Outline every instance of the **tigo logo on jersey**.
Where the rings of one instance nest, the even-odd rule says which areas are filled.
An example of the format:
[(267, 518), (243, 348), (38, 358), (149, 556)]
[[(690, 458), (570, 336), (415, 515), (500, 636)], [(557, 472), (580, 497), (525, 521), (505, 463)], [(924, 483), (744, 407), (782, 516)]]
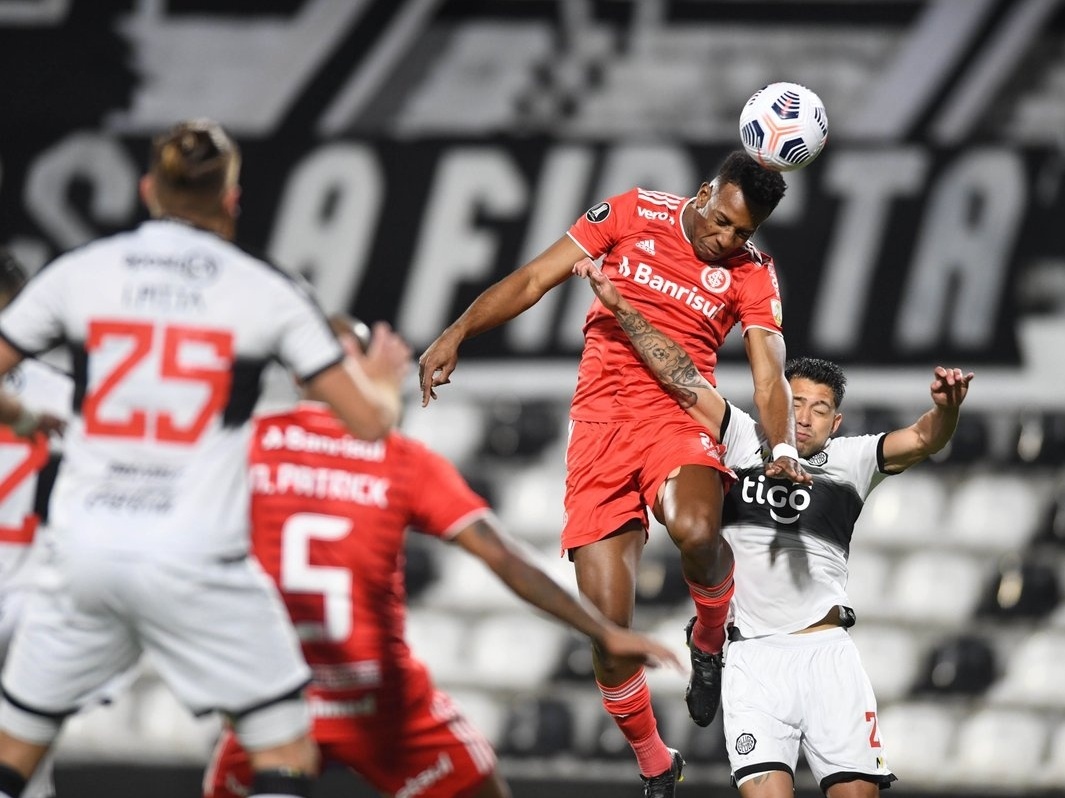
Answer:
[(611, 208), (610, 204), (606, 202), (602, 202), (587, 211), (585, 216), (591, 223), (599, 223), (603, 221), (609, 216)]
[(723, 294), (728, 290), (731, 284), (731, 275), (728, 269), (720, 267), (705, 267), (700, 276), (700, 280), (704, 288), (714, 294)]
[(749, 474), (742, 479), (740, 495), (744, 503), (768, 507), (771, 518), (778, 523), (793, 524), (799, 520), (800, 513), (810, 505), (812, 499), (810, 489), (805, 486), (783, 481), (768, 480), (763, 473), (754, 478)]
[(636, 247), (641, 250), (652, 256), (655, 256), (655, 244), (654, 239), (645, 239), (636, 243)]

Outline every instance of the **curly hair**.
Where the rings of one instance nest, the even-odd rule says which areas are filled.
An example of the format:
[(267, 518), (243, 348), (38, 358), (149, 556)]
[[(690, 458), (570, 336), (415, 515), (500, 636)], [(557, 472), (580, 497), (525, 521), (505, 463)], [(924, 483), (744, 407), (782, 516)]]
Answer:
[(785, 377), (789, 380), (795, 377), (804, 378), (816, 383), (827, 386), (832, 390), (836, 409), (840, 407), (844, 398), (847, 379), (841, 367), (835, 363), (822, 359), (810, 357), (797, 357), (788, 361), (785, 366)]
[(718, 172), (717, 179), (723, 183), (729, 183), (739, 186), (747, 202), (764, 210), (766, 216), (773, 211), (784, 196), (787, 186), (783, 176), (780, 172), (767, 169), (759, 164), (743, 150), (732, 151), (726, 159)]

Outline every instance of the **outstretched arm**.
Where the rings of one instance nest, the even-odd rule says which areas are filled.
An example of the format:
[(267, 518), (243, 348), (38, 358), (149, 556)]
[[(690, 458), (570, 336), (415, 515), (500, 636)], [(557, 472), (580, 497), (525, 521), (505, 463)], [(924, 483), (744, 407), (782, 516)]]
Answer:
[(694, 419), (708, 428), (718, 439), (725, 410), (725, 399), (698, 371), (687, 352), (678, 344), (656, 328), (620, 294), (610, 279), (587, 257), (573, 265), (573, 273), (587, 279), (603, 305), (613, 313), (619, 324), (629, 337), (638, 355), (666, 390)]
[[(773, 451), (772, 461), (766, 466), (766, 476), (785, 479), (802, 484), (812, 484), (812, 479), (799, 464), (796, 448), (793, 396), (784, 372), (786, 351), (783, 337), (778, 333), (752, 326), (745, 332), (744, 341), (754, 383), (754, 400), (764, 432)], [(777, 447), (784, 447), (787, 451), (783, 452)]]
[(449, 379), (457, 364), (459, 346), (467, 339), (512, 319), (536, 303), (547, 291), (569, 278), (572, 262), (584, 256), (584, 252), (568, 235), (564, 235), (545, 251), (481, 293), (458, 319), (446, 329), (425, 351), (419, 360), (419, 378), (422, 394), (422, 405), (426, 406), (431, 398), (436, 398), (435, 388), (450, 383)]
[(521, 548), (510, 540), (485, 519), (479, 519), (462, 530), (452, 539), (468, 552), (482, 560), (508, 588), (525, 601), (588, 636), (606, 654), (613, 657), (635, 660), (651, 666), (667, 665), (680, 669), (679, 661), (669, 648), (645, 636), (618, 626), (604, 617), (591, 605), (584, 605), (564, 589), (523, 552)]
[(934, 377), (929, 390), (934, 406), (922, 415), (916, 422), (908, 427), (890, 432), (885, 438), (883, 448), (886, 472), (898, 473), (926, 459), (942, 449), (951, 439), (956, 429), (962, 403), (966, 397), (969, 384), (975, 374), (971, 372), (964, 374), (961, 369), (937, 366), (934, 370)]

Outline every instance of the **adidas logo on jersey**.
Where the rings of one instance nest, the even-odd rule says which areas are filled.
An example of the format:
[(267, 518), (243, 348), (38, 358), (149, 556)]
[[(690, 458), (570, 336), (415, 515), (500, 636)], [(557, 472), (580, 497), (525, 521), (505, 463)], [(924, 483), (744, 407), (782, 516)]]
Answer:
[(654, 239), (645, 239), (637, 242), (635, 246), (653, 257), (655, 254), (655, 244)]

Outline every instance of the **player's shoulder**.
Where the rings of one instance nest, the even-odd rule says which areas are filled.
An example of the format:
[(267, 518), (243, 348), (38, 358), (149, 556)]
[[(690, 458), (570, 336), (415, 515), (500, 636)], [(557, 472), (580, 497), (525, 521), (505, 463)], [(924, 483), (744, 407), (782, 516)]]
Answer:
[(814, 466), (833, 467), (843, 471), (860, 467), (877, 461), (877, 452), (883, 433), (873, 434), (850, 435), (830, 438), (822, 450), (808, 458), (809, 463)]

